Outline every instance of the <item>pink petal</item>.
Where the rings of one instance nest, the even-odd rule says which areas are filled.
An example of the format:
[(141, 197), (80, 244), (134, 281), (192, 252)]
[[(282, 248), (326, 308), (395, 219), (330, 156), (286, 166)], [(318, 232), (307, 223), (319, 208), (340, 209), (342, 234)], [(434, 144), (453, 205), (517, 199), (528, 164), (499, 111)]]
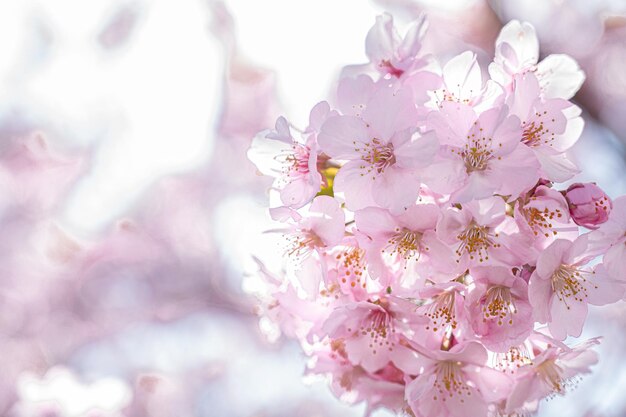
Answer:
[(373, 184), (374, 195), (373, 196), (375, 202), (382, 207), (388, 208), (391, 212), (396, 214), (402, 212), (405, 208), (415, 204), (419, 194), (419, 183), (415, 171), (390, 167), (374, 181), (368, 178)]
[(296, 179), (294, 179), (286, 185), (280, 193), (282, 203), (293, 208), (299, 208), (311, 201), (320, 190), (321, 182), (320, 176), (316, 171), (315, 175)]
[(412, 135), (410, 135), (410, 139), (402, 142), (399, 147), (394, 138), (392, 141), (394, 145), (394, 152), (397, 166), (403, 168), (423, 168), (429, 165), (433, 160), (439, 149), (439, 145), (435, 131), (430, 131), (422, 134), (416, 132)]
[(485, 402), (497, 402), (507, 397), (511, 389), (511, 385), (512, 381), (510, 377), (502, 372), (488, 367), (468, 367), (464, 370), (466, 374), (476, 386), (478, 389)]
[(626, 291), (626, 276), (611, 276), (603, 264), (599, 264), (594, 270), (594, 274), (588, 275), (588, 281), (586, 286), (587, 290), (587, 300), (589, 304), (600, 306), (616, 302), (623, 298), (624, 294)]
[(558, 182), (563, 182), (570, 179), (580, 172), (580, 170), (574, 162), (565, 154), (550, 155), (537, 150), (535, 154), (541, 166), (541, 169), (545, 178), (551, 181)]
[(393, 88), (383, 87), (377, 91), (368, 103), (367, 107), (363, 113), (362, 118), (367, 122), (375, 137), (384, 141), (389, 141), (394, 134), (405, 129), (415, 127), (417, 120), (417, 113), (411, 91), (405, 87), (395, 92)]
[(377, 205), (373, 198), (373, 191), (374, 182), (370, 176), (362, 175), (361, 165), (361, 161), (355, 160), (347, 163), (338, 171), (333, 185), (335, 192), (342, 192), (345, 196), (347, 208), (353, 211)]
[(555, 294), (550, 301), (550, 310), (551, 320), (548, 324), (550, 332), (556, 340), (564, 340), (567, 336), (580, 337), (582, 330), (587, 313), (587, 303), (583, 301), (577, 301), (570, 297), (562, 301), (558, 299)]
[(258, 133), (253, 139), (247, 154), (248, 157), (262, 174), (275, 177), (282, 175), (283, 163), (276, 158), (276, 156), (290, 151), (292, 142), (287, 142), (280, 140), (272, 139), (268, 138), (269, 131), (267, 130)]
[(397, 223), (393, 216), (385, 209), (371, 207), (360, 210), (355, 213), (355, 221), (358, 229), (362, 232), (373, 238), (378, 238), (386, 236), (388, 234), (393, 232), (397, 226)]
[(533, 313), (536, 321), (540, 323), (547, 323), (550, 319), (550, 312), (549, 308), (552, 295), (551, 279), (542, 279), (535, 271), (532, 275), (529, 281), (528, 292), (528, 298), (530, 303), (533, 308)]
[(534, 115), (533, 108), (535, 104), (539, 99), (540, 89), (539, 82), (533, 72), (514, 75), (514, 91), (512, 96), (507, 101), (508, 106), (509, 104), (511, 114), (515, 115), (525, 122), (531, 120)]
[(510, 413), (522, 407), (527, 402), (542, 398), (550, 392), (550, 388), (541, 382), (535, 372), (529, 372), (517, 377), (513, 386), (512, 391), (507, 400), (505, 410)]
[(387, 13), (385, 13), (376, 17), (376, 22), (367, 34), (365, 43), (366, 45), (366, 53), (371, 62), (377, 64), (385, 60), (390, 60), (393, 56), (395, 52), (395, 44), (399, 42), (399, 37), (393, 25), (393, 19), (391, 15)]
[(325, 101), (321, 101), (313, 107), (310, 113), (309, 118), (309, 125), (307, 128), (307, 132), (319, 132), (324, 122), (331, 116), (338, 113), (331, 111), (329, 104)]
[(361, 119), (354, 116), (332, 116), (322, 125), (318, 140), (319, 146), (325, 153), (336, 159), (349, 159), (358, 158), (360, 154), (356, 150), (361, 144), (369, 142), (371, 138), (366, 125)]
[(526, 191), (536, 184), (539, 179), (539, 164), (533, 151), (523, 144), (519, 144), (510, 154), (502, 157), (502, 159), (494, 161), (490, 164), (493, 167), (489, 177), (500, 176), (502, 182), (497, 193), (504, 195), (510, 195), (512, 199), (517, 198), (522, 192)]
[(496, 41), (496, 47), (505, 43), (511, 46), (515, 52), (517, 60), (517, 70), (528, 68), (537, 63), (539, 55), (539, 43), (533, 26), (526, 22), (521, 23), (515, 19), (506, 24), (502, 29)]
[(407, 32), (398, 48), (398, 53), (404, 57), (415, 57), (421, 49), (422, 43), (421, 41), (425, 34), (428, 27), (428, 22), (425, 15), (423, 13), (415, 20), (411, 22), (407, 30)]
[(567, 55), (559, 54), (554, 54), (548, 56), (537, 65), (537, 71), (542, 89), (547, 98), (558, 98), (569, 99), (575, 95), (582, 85), (585, 79), (584, 72), (581, 70), (576, 61)]
[(433, 204), (420, 204), (409, 207), (403, 214), (400, 215), (398, 219), (401, 224), (411, 230), (418, 231), (424, 231), (430, 229), (434, 230), (440, 214), (440, 210), (439, 207)]
[(466, 104), (448, 101), (444, 101), (440, 106), (439, 111), (434, 111), (428, 114), (426, 125), (430, 129), (434, 129), (441, 144), (444, 145), (463, 146), (466, 141), (466, 136), (472, 127), (478, 116), (473, 108)]
[(318, 196), (313, 201), (309, 210), (312, 216), (311, 221), (311, 230), (315, 232), (327, 246), (333, 246), (339, 244), (345, 233), (345, 215), (338, 201), (331, 197), (327, 196)]
[(537, 267), (536, 271), (540, 278), (544, 279), (549, 279), (553, 274), (561, 265), (566, 251), (570, 249), (572, 245), (570, 241), (562, 239), (557, 239), (541, 253), (537, 261)]
[(626, 243), (621, 242), (608, 249), (603, 258), (603, 262), (607, 270), (611, 275), (615, 277), (626, 278)]
[(448, 158), (437, 157), (432, 164), (423, 170), (421, 174), (424, 183), (435, 192), (444, 193), (451, 193), (462, 187), (465, 183), (468, 176), (463, 161), (459, 158), (448, 159)]
[(341, 79), (337, 88), (338, 107), (342, 112), (344, 114), (360, 117), (366, 106), (376, 87), (375, 83), (368, 75), (361, 74), (356, 77), (348, 77)]
[(443, 68), (443, 76), (446, 87), (450, 93), (454, 94), (458, 100), (469, 99), (479, 94), (482, 89), (482, 77), (480, 68), (474, 53), (470, 51), (466, 51), (451, 59)]

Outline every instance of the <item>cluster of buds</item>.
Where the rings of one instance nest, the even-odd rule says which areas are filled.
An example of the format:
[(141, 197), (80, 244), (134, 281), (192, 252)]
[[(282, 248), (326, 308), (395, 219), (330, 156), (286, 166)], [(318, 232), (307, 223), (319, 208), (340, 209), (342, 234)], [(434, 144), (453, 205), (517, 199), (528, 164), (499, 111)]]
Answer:
[(369, 64), (350, 67), (338, 84), (335, 98), (315, 105), (307, 129), (296, 129), (284, 118), (279, 118), (274, 129), (257, 134), (248, 154), (261, 173), (275, 177), (270, 196), (277, 203), (269, 210), (287, 244), (284, 269), (270, 272), (261, 262), (260, 274), (265, 284), (261, 311), (289, 337), (297, 338), (311, 359), (307, 372), (329, 376), (334, 394), (346, 400), (366, 403), (368, 411), (382, 407), (417, 417), (516, 416), (534, 413), (543, 398), (565, 394), (596, 361), (595, 338), (572, 347), (563, 343), (567, 337), (580, 337), (589, 305), (604, 305), (622, 300), (626, 291), (626, 196), (613, 201), (595, 184), (575, 184), (563, 190), (558, 184), (572, 179), (579, 171), (567, 153), (580, 136), (583, 126), (580, 108), (570, 101), (585, 77), (572, 57), (552, 54), (539, 62), (538, 40), (531, 25), (512, 20), (497, 37), (494, 59), (484, 74), (473, 52), (465, 52), (440, 65), (434, 57), (420, 53), (426, 26), (424, 18), (413, 23), (401, 38), (390, 15), (381, 15), (365, 38)]

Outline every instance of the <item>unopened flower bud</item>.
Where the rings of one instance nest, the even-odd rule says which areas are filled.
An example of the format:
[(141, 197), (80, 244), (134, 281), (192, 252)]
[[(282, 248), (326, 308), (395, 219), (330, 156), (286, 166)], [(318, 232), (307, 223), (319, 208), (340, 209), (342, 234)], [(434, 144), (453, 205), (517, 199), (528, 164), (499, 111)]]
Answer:
[(565, 197), (568, 203), (570, 213), (575, 223), (581, 226), (591, 229), (597, 229), (599, 225), (607, 221), (610, 212), (612, 208), (612, 201), (604, 192), (600, 187), (593, 183), (577, 183), (572, 185), (565, 191)]

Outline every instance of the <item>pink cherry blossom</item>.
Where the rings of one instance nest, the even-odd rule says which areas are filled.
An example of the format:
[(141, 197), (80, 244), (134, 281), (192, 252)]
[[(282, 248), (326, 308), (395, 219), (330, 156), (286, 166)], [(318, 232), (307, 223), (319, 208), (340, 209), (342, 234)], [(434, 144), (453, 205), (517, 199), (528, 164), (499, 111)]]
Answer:
[[(323, 180), (319, 170), (319, 165), (323, 165), (324, 157), (319, 155), (315, 134), (304, 135), (297, 141), (292, 135), (289, 123), (282, 117), (277, 120), (275, 130), (261, 132), (254, 139), (247, 155), (255, 164), (261, 173), (275, 178), (274, 187), (280, 190), (280, 197), (283, 204), (293, 208), (299, 208), (310, 202), (320, 190)], [(330, 114), (327, 102), (322, 102), (312, 110), (311, 115), (315, 124), (321, 124), (320, 119)]]
[[(437, 226), (437, 235), (441, 241), (450, 246), (455, 252), (454, 261), (458, 264), (458, 271), (463, 271), (470, 267), (483, 265), (496, 262), (501, 264), (515, 266), (524, 264), (532, 254), (529, 245), (532, 240), (531, 236), (522, 234), (514, 219), (506, 214), (506, 207), (504, 202), (499, 196), (478, 201), (474, 201), (463, 205), (461, 209), (455, 207), (444, 210)], [(440, 256), (432, 252), (431, 257)]]
[(289, 253), (293, 255), (303, 255), (314, 249), (322, 247), (331, 247), (336, 245), (340, 242), (344, 235), (345, 225), (345, 215), (338, 202), (331, 197), (322, 195), (315, 198), (304, 215), (294, 227), (292, 234), (294, 241)]
[(607, 221), (612, 207), (612, 200), (604, 192), (600, 187), (593, 183), (576, 183), (569, 186), (565, 193), (565, 197), (569, 205), (570, 213), (575, 223), (589, 229), (597, 229), (599, 225)]
[(385, 408), (399, 412), (405, 410), (403, 373), (390, 363), (379, 371), (372, 373), (365, 371), (361, 366), (352, 364), (348, 358), (343, 341), (334, 341), (321, 346), (315, 346), (314, 351), (316, 361), (306, 370), (310, 374), (328, 374), (331, 379), (331, 389), (336, 396), (344, 399), (352, 404), (366, 402), (367, 406), (365, 416), (370, 417), (372, 412), (379, 408)]
[(568, 335), (576, 337), (580, 336), (587, 313), (587, 304), (604, 305), (619, 300), (623, 294), (623, 289), (619, 282), (610, 280), (597, 275), (594, 271), (584, 267), (591, 258), (588, 253), (588, 235), (584, 235), (573, 242), (561, 239), (557, 239), (540, 254), (537, 260), (537, 266), (529, 281), (529, 298), (536, 320), (541, 323), (548, 323), (548, 327), (553, 337), (559, 340), (565, 339)]
[[(314, 301), (300, 296), (297, 290), (285, 275), (272, 272), (260, 261), (255, 259), (259, 268), (258, 275), (264, 284), (262, 290), (255, 294), (261, 302), (259, 306), (259, 313), (270, 319), (276, 327), (273, 331), (277, 331), (291, 337), (301, 337), (307, 339), (318, 332), (323, 320), (329, 313), (329, 306)], [(275, 339), (278, 336), (270, 336)]]
[(509, 388), (509, 376), (486, 366), (488, 357), (487, 350), (478, 342), (469, 342), (456, 345), (448, 351), (436, 351), (421, 352), (420, 360), (424, 367), (423, 372), (408, 383), (406, 389), (406, 398), (416, 416), (448, 417), (481, 416), (487, 415), (489, 404), (504, 399)]
[(511, 88), (511, 84), (515, 75), (534, 71), (540, 83), (542, 94), (548, 98), (558, 98), (569, 99), (578, 91), (585, 78), (577, 63), (567, 55), (560, 54), (550, 55), (539, 63), (539, 44), (534, 27), (528, 23), (513, 20), (503, 27), (496, 41), (496, 51), (494, 61), (489, 67), (489, 72), (493, 80), (506, 88)]
[(424, 16), (411, 23), (404, 38), (400, 38), (393, 23), (393, 17), (386, 13), (385, 14), (377, 16), (375, 25), (371, 28), (366, 37), (366, 53), (371, 62), (381, 74), (396, 77), (400, 77), (424, 66), (427, 62), (422, 58), (418, 57), (421, 47), (423, 38), (427, 24)]
[(569, 214), (569, 208), (564, 196), (559, 192), (545, 185), (539, 185), (518, 199), (514, 207), (514, 216), (521, 231), (527, 235), (531, 233), (535, 236), (534, 243), (538, 250), (542, 250), (556, 238), (563, 238), (573, 240), (578, 236), (578, 227), (573, 223)]
[[(446, 252), (451, 256), (452, 251), (439, 241), (435, 233), (435, 229), (440, 213), (439, 207), (433, 204), (420, 204), (409, 207), (398, 216), (394, 216), (386, 210), (372, 207), (357, 211), (355, 215), (356, 226), (361, 233), (362, 245), (368, 249), (368, 261), (371, 273), (386, 282), (393, 276), (406, 274), (415, 275), (415, 264), (421, 261), (422, 264), (435, 260), (429, 256), (429, 252), (436, 252), (441, 255), (437, 259), (443, 259)], [(445, 271), (451, 269), (448, 262), (443, 262), (437, 265)]]
[(501, 104), (504, 98), (502, 89), (498, 84), (491, 80), (483, 81), (481, 69), (478, 63), (476, 53), (467, 51), (453, 58), (444, 66), (442, 71), (443, 83), (442, 87), (432, 92), (433, 104), (437, 107), (441, 107), (445, 102), (460, 103), (472, 107), (478, 112), (489, 108), (497, 104)]
[(445, 102), (440, 112), (431, 112), (428, 125), (434, 129), (442, 146), (437, 159), (428, 169), (423, 181), (436, 192), (451, 194), (451, 201), (461, 203), (476, 199), (489, 197), (496, 193), (503, 195), (511, 195), (514, 199), (523, 191), (533, 186), (539, 178), (538, 163), (531, 150), (520, 141), (522, 134), (519, 118), (509, 115), (507, 106), (492, 108), (478, 115), (470, 108), (463, 104)]
[(580, 136), (584, 125), (579, 108), (566, 100), (558, 98), (541, 98), (539, 83), (534, 73), (529, 73), (515, 75), (513, 79), (513, 91), (506, 101), (512, 113), (520, 118), (523, 132), (520, 140), (534, 152), (537, 159), (541, 165), (541, 177), (551, 181), (561, 182), (569, 179), (579, 172), (577, 166), (567, 157), (566, 153), (576, 142)]
[(427, 319), (426, 323), (418, 329), (417, 338), (421, 344), (429, 348), (437, 349), (441, 346), (442, 340), (451, 335), (466, 331), (469, 326), (468, 320), (465, 309), (465, 295), (467, 288), (465, 285), (459, 282), (451, 281), (453, 282), (440, 283), (429, 285), (420, 290), (418, 294), (423, 301), (415, 311)]
[(590, 373), (590, 366), (598, 363), (598, 355), (590, 348), (599, 342), (594, 339), (573, 348), (572, 349), (560, 344), (547, 345), (541, 353), (535, 355), (520, 364), (514, 372), (514, 381), (511, 394), (506, 402), (505, 411), (510, 413), (520, 410), (526, 405), (542, 398), (557, 395), (563, 395), (568, 391), (575, 387), (581, 374)]
[(341, 242), (345, 233), (345, 214), (335, 199), (327, 196), (318, 196), (313, 201), (306, 212), (301, 216), (297, 214), (297, 221), (284, 231), (287, 242), (286, 254), (293, 260), (291, 271), (295, 276), (300, 287), (308, 294), (309, 298), (315, 298), (319, 293), (320, 282), (326, 274), (327, 268), (324, 263), (323, 250), (333, 247)]
[(421, 132), (415, 128), (417, 116), (410, 91), (406, 89), (395, 90), (389, 87), (382, 86), (369, 100), (361, 117), (344, 115), (331, 117), (323, 124), (319, 138), (319, 144), (323, 151), (333, 159), (348, 161), (339, 169), (334, 184), (334, 191), (344, 193), (348, 209), (355, 210), (371, 206), (387, 208), (396, 212), (416, 202), (420, 188), (415, 186), (418, 176), (418, 169), (429, 165), (439, 145), (433, 132)]
[(481, 336), (480, 341), (489, 349), (495, 352), (507, 352), (510, 347), (521, 344), (530, 334), (534, 323), (528, 297), (527, 283), (521, 278), (513, 274), (509, 268), (501, 267), (477, 267), (470, 270), (475, 286), (466, 298), (466, 304), (472, 319), (472, 328), (477, 335)]
[(419, 368), (415, 353), (406, 347), (406, 337), (411, 334), (412, 328), (421, 324), (425, 321), (421, 316), (411, 314), (416, 306), (409, 301), (392, 296), (384, 296), (371, 301), (348, 304), (334, 310), (324, 325), (324, 329), (332, 340), (342, 340), (345, 345), (345, 352), (352, 363), (360, 365), (368, 372), (375, 372), (381, 369), (391, 362), (397, 367), (408, 373), (418, 372)]
[(325, 285), (324, 295), (335, 298), (346, 297), (353, 302), (368, 300), (370, 292), (383, 289), (380, 285), (374, 281), (367, 266), (366, 253), (365, 249), (360, 246), (357, 240), (354, 236), (346, 236), (342, 243), (325, 252), (325, 263), (328, 268)]

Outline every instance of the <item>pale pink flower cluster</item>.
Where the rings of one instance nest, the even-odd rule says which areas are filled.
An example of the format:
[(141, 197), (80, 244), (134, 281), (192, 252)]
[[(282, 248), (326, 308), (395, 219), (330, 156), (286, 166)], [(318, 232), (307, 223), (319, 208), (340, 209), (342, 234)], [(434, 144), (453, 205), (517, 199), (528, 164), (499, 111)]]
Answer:
[(298, 338), (311, 359), (309, 373), (327, 375), (336, 395), (351, 402), (366, 402), (368, 411), (383, 407), (417, 417), (518, 416), (535, 412), (543, 398), (565, 394), (598, 359), (591, 348), (596, 338), (573, 347), (563, 343), (568, 336), (580, 337), (589, 305), (604, 305), (622, 300), (626, 291), (626, 196), (612, 201), (596, 184), (575, 184), (566, 189), (555, 184), (572, 179), (579, 170), (567, 154), (584, 127), (580, 109), (570, 101), (585, 79), (573, 58), (553, 54), (540, 61), (538, 43), (533, 26), (513, 20), (503, 28), (497, 40), (494, 60), (484, 72), (473, 52), (465, 52), (441, 64), (419, 51), (426, 27), (424, 18), (412, 24), (403, 38), (397, 33), (390, 15), (380, 16), (366, 37), (366, 51), (371, 63), (345, 71), (333, 100), (315, 105), (307, 129), (296, 130), (285, 118), (279, 118), (274, 130), (259, 133), (248, 154), (261, 173), (275, 177), (271, 193), (278, 196), (271, 216), (285, 225), (275, 230), (285, 235), (285, 269), (274, 273), (261, 265), (261, 274), (267, 284), (262, 309), (288, 336)]

